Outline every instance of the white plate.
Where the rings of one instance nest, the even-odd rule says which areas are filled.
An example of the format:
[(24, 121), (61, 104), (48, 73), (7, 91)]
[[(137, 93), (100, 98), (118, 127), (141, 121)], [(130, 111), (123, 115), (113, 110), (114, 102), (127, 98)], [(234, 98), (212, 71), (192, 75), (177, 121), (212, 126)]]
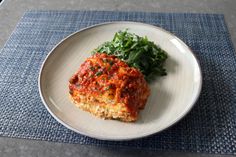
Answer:
[[(45, 106), (54, 118), (69, 129), (82, 134), (99, 139), (108, 140), (126, 140), (143, 137), (159, 132), (174, 124), (186, 115), (190, 110), (196, 101), (200, 93), (202, 82), (202, 78), (199, 65), (191, 50), (178, 38), (172, 34), (158, 27), (142, 23), (130, 22), (112, 22), (97, 25), (84, 29), (69, 36), (63, 40), (49, 53), (42, 66), (39, 77), (39, 87), (40, 95)], [(110, 41), (116, 32), (127, 28), (139, 36), (147, 36), (149, 40), (154, 42), (167, 52), (169, 56), (167, 60), (166, 65), (168, 75), (160, 78), (150, 85), (151, 89), (151, 94), (144, 110), (140, 114), (138, 121), (134, 123), (126, 123), (114, 120), (103, 120), (96, 117), (75, 107), (70, 101), (68, 97), (68, 80), (78, 69), (80, 65), (85, 59), (91, 55), (90, 52), (105, 41)]]

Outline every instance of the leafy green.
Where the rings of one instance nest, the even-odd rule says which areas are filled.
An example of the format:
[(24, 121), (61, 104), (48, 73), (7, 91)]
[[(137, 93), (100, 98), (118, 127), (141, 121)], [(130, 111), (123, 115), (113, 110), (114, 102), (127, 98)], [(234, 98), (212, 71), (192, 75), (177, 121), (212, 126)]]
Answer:
[(125, 62), (130, 66), (137, 68), (144, 74), (146, 80), (149, 81), (153, 80), (156, 76), (162, 76), (167, 74), (165, 67), (164, 69), (164, 64), (167, 58), (167, 53), (158, 46), (151, 41), (149, 41), (147, 37), (141, 37), (133, 33), (129, 33), (126, 29), (125, 31), (120, 31), (116, 33), (115, 33), (114, 37), (112, 41), (106, 42), (101, 45), (92, 52), (93, 53), (105, 53), (109, 55), (114, 55)]

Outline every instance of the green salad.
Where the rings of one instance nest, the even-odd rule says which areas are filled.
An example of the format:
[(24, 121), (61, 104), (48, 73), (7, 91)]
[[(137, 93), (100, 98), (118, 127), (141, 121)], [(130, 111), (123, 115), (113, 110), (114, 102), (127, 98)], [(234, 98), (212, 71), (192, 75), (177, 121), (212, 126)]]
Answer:
[(164, 69), (164, 64), (167, 58), (167, 53), (158, 46), (153, 42), (148, 40), (147, 37), (141, 37), (133, 33), (130, 33), (126, 30), (122, 31), (120, 31), (116, 33), (112, 41), (109, 41), (104, 43), (94, 50), (92, 53), (105, 53), (109, 55), (114, 55), (118, 57), (120, 59), (125, 62), (130, 66), (137, 68), (144, 74), (146, 80), (150, 82), (152, 80), (157, 76), (162, 76), (167, 74), (165, 67)]

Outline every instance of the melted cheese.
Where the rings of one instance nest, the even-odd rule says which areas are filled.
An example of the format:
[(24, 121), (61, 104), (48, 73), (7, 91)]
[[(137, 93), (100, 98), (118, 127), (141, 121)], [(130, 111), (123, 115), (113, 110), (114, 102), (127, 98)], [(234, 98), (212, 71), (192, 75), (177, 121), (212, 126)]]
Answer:
[(78, 102), (90, 103), (94, 104), (99, 105), (105, 104), (110, 106), (110, 110), (115, 110), (118, 112), (127, 112), (133, 116), (137, 116), (139, 109), (144, 108), (145, 104), (150, 93), (150, 91), (142, 73), (137, 69), (129, 66), (124, 62), (114, 56), (110, 56), (106, 54), (102, 53), (98, 53), (93, 56), (87, 59), (80, 67), (77, 73), (74, 74), (70, 80), (69, 89), (70, 87), (70, 93), (73, 99)]

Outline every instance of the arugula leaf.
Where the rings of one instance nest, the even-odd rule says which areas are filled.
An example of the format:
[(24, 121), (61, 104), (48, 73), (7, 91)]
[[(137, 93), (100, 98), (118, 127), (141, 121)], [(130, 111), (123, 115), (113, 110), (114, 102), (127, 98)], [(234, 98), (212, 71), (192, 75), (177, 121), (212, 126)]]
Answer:
[(144, 74), (146, 80), (150, 82), (151, 80), (155, 79), (156, 76), (163, 76), (167, 74), (164, 65), (165, 62), (168, 57), (166, 52), (163, 50), (153, 42), (148, 40), (149, 39), (145, 36), (146, 37), (141, 37), (133, 33), (129, 33), (126, 28), (126, 30), (115, 33), (114, 38), (110, 41), (104, 43), (94, 50), (92, 53), (105, 53), (109, 55), (114, 55), (125, 62), (130, 66), (137, 68)]

